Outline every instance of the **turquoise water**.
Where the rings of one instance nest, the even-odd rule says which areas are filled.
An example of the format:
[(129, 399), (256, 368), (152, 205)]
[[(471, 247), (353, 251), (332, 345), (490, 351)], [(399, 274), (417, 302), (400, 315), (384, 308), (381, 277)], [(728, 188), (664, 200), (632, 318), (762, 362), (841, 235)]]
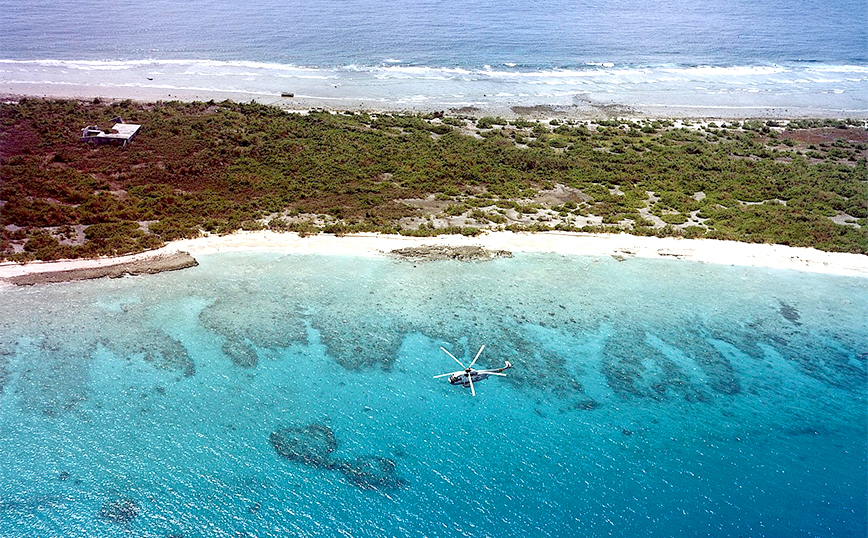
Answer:
[[(390, 259), (246, 253), (201, 256), (199, 268), (151, 276), (0, 290), (0, 536), (258, 536), (864, 536), (868, 530), (868, 409), (866, 402), (868, 347), (868, 288), (866, 280), (676, 261), (528, 255), (485, 263), (440, 262), (415, 265)], [(456, 368), (439, 346), (466, 360), (485, 344), (479, 365), (496, 368), (507, 358), (515, 365), (507, 378), (491, 378), (476, 385), (477, 397), (434, 376)]]

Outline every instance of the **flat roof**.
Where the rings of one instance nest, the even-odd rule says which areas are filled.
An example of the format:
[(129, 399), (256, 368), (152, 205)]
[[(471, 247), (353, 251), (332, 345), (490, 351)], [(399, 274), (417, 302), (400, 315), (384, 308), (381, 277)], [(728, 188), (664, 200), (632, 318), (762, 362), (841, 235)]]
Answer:
[[(95, 128), (88, 127), (83, 131), (83, 135), (89, 138), (103, 138), (128, 140), (132, 138), (142, 126), (139, 124), (115, 123), (111, 129), (118, 132), (105, 132)], [(86, 132), (91, 129), (95, 132), (92, 133)]]

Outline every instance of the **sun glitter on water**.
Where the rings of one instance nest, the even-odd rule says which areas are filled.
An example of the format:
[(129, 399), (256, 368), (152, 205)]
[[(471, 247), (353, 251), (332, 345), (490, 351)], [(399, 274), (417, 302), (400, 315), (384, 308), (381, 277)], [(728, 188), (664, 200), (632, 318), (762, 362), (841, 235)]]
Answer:
[[(0, 305), (0, 449), (17, 456), (0, 467), (0, 535), (60, 536), (201, 536), (207, 528), (220, 535), (281, 536), (346, 533), (356, 536), (543, 536), (676, 535), (689, 533), (852, 536), (866, 530), (866, 291), (860, 279), (670, 261), (534, 255), (476, 263), (442, 262), (411, 264), (388, 259), (244, 253), (203, 256), (199, 268), (154, 276), (3, 290)], [(483, 343), (486, 347), (474, 368), (497, 368), (510, 360), (509, 374), (466, 389), (432, 377), (456, 366), (440, 346), (468, 365)]]

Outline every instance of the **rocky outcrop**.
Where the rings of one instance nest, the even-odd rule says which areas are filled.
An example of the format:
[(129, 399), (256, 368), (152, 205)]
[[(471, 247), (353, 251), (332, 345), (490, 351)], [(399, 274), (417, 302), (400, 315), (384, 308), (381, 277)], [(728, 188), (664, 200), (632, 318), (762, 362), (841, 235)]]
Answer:
[(431, 245), (430, 246), (410, 247), (389, 251), (391, 256), (401, 260), (414, 262), (425, 261), (455, 260), (462, 261), (485, 261), (497, 258), (509, 258), (513, 256), (511, 252), (503, 250), (490, 250), (477, 246), (463, 246)]
[(166, 254), (107, 265), (54, 271), (37, 272), (5, 278), (3, 280), (8, 283), (22, 286), (28, 285), (76, 281), (108, 277), (115, 278), (127, 275), (134, 275), (151, 274), (188, 268), (197, 266), (198, 262), (188, 252), (177, 252)]

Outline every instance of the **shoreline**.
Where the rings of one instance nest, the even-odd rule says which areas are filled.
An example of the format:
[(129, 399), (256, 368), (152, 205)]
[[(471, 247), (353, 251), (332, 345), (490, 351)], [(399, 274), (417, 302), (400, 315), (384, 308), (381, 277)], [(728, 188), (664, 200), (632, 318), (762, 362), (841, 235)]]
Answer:
[[(366, 234), (350, 234), (343, 236), (321, 234), (303, 237), (291, 232), (256, 231), (236, 233), (224, 236), (211, 235), (193, 239), (174, 241), (157, 250), (126, 256), (96, 259), (68, 260), (22, 264), (9, 262), (0, 264), (0, 283), (13, 286), (19, 280), (26, 284), (78, 280), (82, 278), (62, 278), (81, 270), (91, 278), (160, 272), (144, 269), (163, 259), (187, 252), (191, 257), (219, 253), (249, 251), (373, 257), (388, 256), (392, 250), (419, 247), (442, 246), (458, 247), (479, 246), (491, 250), (585, 256), (611, 256), (623, 262), (631, 258), (672, 259), (726, 265), (759, 267), (852, 277), (868, 278), (868, 256), (858, 254), (825, 252), (810, 248), (704, 239), (665, 238), (636, 236), (625, 234), (590, 234), (563, 232), (488, 232), (476, 237), (454, 235), (418, 238), (394, 235)], [(181, 269), (170, 264), (164, 270)], [(102, 270), (105, 274), (93, 273), (94, 269)]]
[(400, 102), (349, 97), (319, 97), (295, 95), (292, 99), (273, 92), (250, 90), (219, 90), (183, 88), (170, 90), (132, 87), (98, 89), (92, 86), (69, 84), (65, 85), (19, 84), (14, 87), (0, 84), (0, 101), (17, 101), (23, 98), (50, 99), (68, 99), (86, 101), (98, 99), (104, 102), (117, 102), (130, 100), (141, 103), (152, 103), (162, 101), (201, 102), (231, 100), (239, 103), (252, 102), (277, 107), (287, 112), (305, 113), (311, 110), (325, 110), (333, 113), (352, 112), (367, 112), (377, 114), (428, 114), (441, 111), (472, 117), (496, 116), (510, 120), (519, 118), (538, 119), (596, 120), (616, 118), (645, 119), (725, 120), (762, 119), (768, 120), (846, 118), (868, 119), (868, 108), (843, 108), (802, 104), (738, 104), (723, 101), (699, 103), (677, 104), (654, 102), (641, 102), (622, 96), (602, 96), (600, 101), (578, 94), (567, 102), (523, 97), (514, 101), (490, 99), (459, 104), (434, 99), (421, 102)]

